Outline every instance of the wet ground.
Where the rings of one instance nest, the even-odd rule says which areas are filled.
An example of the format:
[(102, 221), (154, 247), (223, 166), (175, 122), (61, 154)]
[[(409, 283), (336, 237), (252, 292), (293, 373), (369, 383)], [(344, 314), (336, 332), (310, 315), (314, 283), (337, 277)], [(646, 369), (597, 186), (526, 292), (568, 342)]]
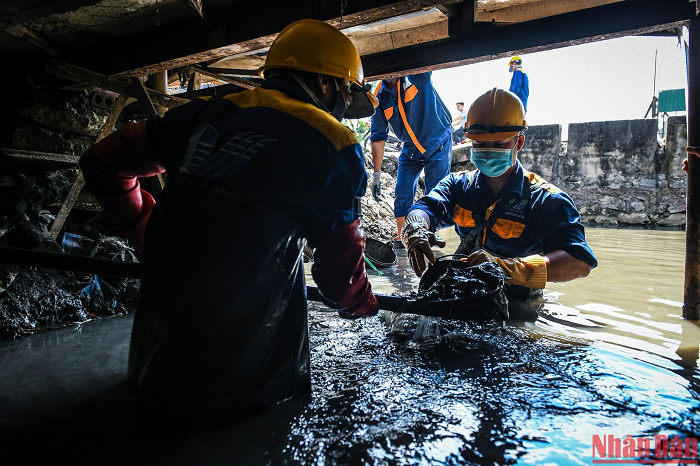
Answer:
[[(345, 322), (327, 309), (314, 305), (310, 313), (313, 391), (310, 397), (290, 401), (245, 419), (223, 423), (167, 428), (137, 424), (130, 415), (131, 397), (124, 381), (131, 316), (107, 319), (0, 344), (0, 450), (9, 464), (62, 464), (67, 460), (74, 464), (312, 464), (316, 465), (521, 464), (592, 464), (592, 436), (603, 435), (650, 437), (656, 434), (694, 436), (700, 431), (700, 369), (698, 365), (700, 330), (696, 324), (681, 319), (684, 237), (682, 232), (587, 229), (588, 238), (601, 263), (588, 279), (562, 284), (549, 284), (544, 302), (520, 310), (519, 317), (504, 328), (491, 324), (443, 323), (442, 337), (414, 340), (415, 321), (392, 334), (380, 318)], [(374, 289), (385, 294), (417, 284), (402, 254), (396, 267), (371, 274)], [(449, 244), (446, 253), (455, 248), (457, 239), (448, 235)]]

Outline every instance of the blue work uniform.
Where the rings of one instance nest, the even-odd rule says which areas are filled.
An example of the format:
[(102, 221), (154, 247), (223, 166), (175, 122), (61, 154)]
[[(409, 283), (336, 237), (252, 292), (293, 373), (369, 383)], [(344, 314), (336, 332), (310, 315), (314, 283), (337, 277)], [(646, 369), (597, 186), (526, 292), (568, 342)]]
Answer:
[(522, 102), (526, 112), (529, 94), (529, 80), (527, 74), (524, 73), (521, 68), (517, 68), (513, 73), (509, 90), (518, 96)]
[(154, 115), (147, 122), (148, 138), (168, 174), (168, 181), (154, 208), (145, 231), (144, 277), (133, 329), (129, 360), (129, 378), (137, 385), (138, 405), (147, 411), (196, 417), (220, 416), (269, 405), (310, 390), (309, 348), (306, 292), (302, 254), (306, 238), (312, 247), (320, 244), (334, 230), (359, 218), (359, 198), (366, 192), (367, 180), (361, 148), (354, 134), (330, 115), (314, 106), (306, 93), (291, 79), (281, 76), (266, 80), (259, 89), (192, 102), (168, 111), (162, 118)]
[(398, 96), (391, 90), (388, 81), (382, 81), (375, 92), (379, 103), (371, 122), (370, 141), (386, 141), (388, 137), (388, 129), (389, 123), (396, 135), (404, 144), (400, 155), (395, 196), (394, 211), (395, 217), (403, 217), (414, 201), (420, 171), (425, 170), (426, 193), (430, 191), (439, 181), (449, 173), (451, 160), (452, 116), (433, 86), (430, 72), (401, 77), (397, 84)]
[(512, 178), (497, 197), (492, 196), (486, 186), (481, 187), (481, 173), (477, 170), (459, 175), (453, 173), (444, 179), (426, 196), (417, 201), (413, 208), (423, 210), (429, 215), (432, 228), (444, 228), (454, 225), (457, 233), (464, 240), (475, 227), (480, 226), (493, 215), (495, 220), (476, 237), (476, 244), (460, 246), (457, 252), (467, 254), (478, 248), (483, 248), (503, 258), (522, 257), (537, 254), (543, 255), (561, 249), (594, 268), (598, 263), (585, 238), (584, 227), (580, 222), (580, 216), (571, 198), (565, 193), (533, 173), (527, 172), (517, 160), (516, 170)]

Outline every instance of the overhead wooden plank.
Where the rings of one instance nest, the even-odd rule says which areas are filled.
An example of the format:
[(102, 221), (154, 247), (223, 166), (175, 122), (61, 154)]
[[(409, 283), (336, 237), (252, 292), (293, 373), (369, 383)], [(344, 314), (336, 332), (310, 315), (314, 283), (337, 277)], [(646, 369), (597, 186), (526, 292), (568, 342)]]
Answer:
[[(200, 73), (207, 76), (214, 78), (227, 83), (232, 84), (248, 89), (252, 89), (260, 86), (260, 84), (249, 80), (237, 78), (236, 77), (224, 76), (206, 69), (198, 68), (194, 68), (197, 70), (196, 73)], [(189, 89), (188, 87), (188, 92), (191, 92), (195, 89)]]
[(275, 0), (246, 0), (207, 10), (204, 19), (198, 17), (173, 23), (164, 24), (105, 45), (77, 52), (69, 61), (85, 68), (109, 75), (130, 76), (143, 76), (159, 71), (222, 58), (252, 50), (268, 47), (276, 34), (293, 21), (305, 18), (314, 18), (326, 21), (338, 28), (349, 27), (443, 4), (457, 3), (461, 0), (356, 0), (349, 2), (321, 2), (314, 0), (290, 0), (282, 2)]
[(371, 35), (364, 35), (351, 38), (357, 49), (359, 54), (363, 56), (388, 50), (393, 50), (413, 45), (441, 39), (448, 37), (448, 20), (446, 16), (442, 21), (411, 28), (392, 31), (393, 32)]
[(535, 2), (487, 11), (479, 11), (476, 20), (482, 22), (511, 23), (529, 21), (535, 19), (558, 15), (613, 3), (621, 2), (626, 0), (540, 0)]
[[(130, 97), (138, 98), (140, 91), (137, 85), (127, 80), (104, 75), (66, 63), (55, 60), (48, 60), (44, 67), (44, 72), (70, 80), (122, 94), (126, 94)], [(187, 100), (160, 93), (153, 90), (147, 90), (149, 96), (154, 104), (169, 108), (175, 107), (187, 102)]]
[(445, 39), (404, 48), (399, 50), (381, 52), (363, 57), (363, 66), (367, 77), (372, 80), (471, 64), (521, 54), (531, 53), (573, 45), (683, 26), (695, 15), (695, 5), (685, 0), (627, 0), (627, 1), (511, 25), (477, 23), (468, 33)]

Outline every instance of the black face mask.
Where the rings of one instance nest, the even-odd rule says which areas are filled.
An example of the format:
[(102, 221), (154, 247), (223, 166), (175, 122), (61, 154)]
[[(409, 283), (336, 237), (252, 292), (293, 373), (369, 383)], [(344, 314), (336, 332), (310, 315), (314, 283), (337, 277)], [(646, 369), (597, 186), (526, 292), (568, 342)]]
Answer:
[(336, 93), (335, 102), (334, 107), (330, 110), (330, 114), (334, 117), (340, 122), (343, 118), (347, 110), (347, 106), (344, 98), (335, 78), (333, 78), (337, 92)]

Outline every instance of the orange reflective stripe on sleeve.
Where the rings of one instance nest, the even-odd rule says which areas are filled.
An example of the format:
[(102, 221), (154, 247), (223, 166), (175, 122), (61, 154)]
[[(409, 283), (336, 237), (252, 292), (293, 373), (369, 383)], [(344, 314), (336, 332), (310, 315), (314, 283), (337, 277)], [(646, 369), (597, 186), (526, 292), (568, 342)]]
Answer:
[(407, 120), (401, 97), (401, 82), (399, 82), (397, 90), (398, 98), (398, 103), (399, 111), (403, 121), (404, 126), (412, 141), (421, 153), (421, 154), (425, 154), (425, 150), (418, 140), (414, 132), (410, 126)]
[(385, 117), (388, 121), (393, 115), (393, 107), (391, 107), (389, 108), (384, 110)]
[(476, 224), (471, 211), (463, 208), (458, 205), (456, 205), (452, 214), (454, 222), (458, 225), (462, 227), (475, 227)]
[(504, 239), (519, 238), (521, 235), (525, 227), (525, 225), (519, 222), (503, 219), (498, 219), (492, 227), (492, 231), (502, 238)]

